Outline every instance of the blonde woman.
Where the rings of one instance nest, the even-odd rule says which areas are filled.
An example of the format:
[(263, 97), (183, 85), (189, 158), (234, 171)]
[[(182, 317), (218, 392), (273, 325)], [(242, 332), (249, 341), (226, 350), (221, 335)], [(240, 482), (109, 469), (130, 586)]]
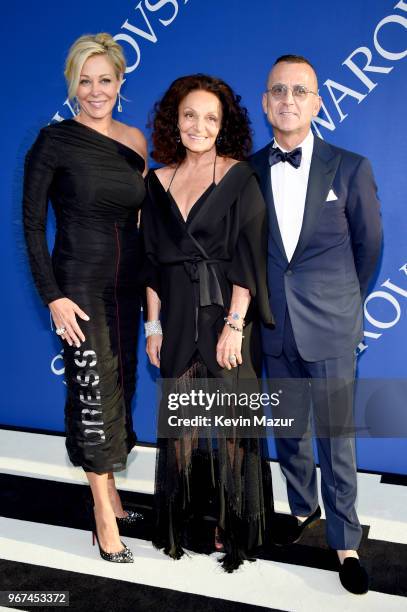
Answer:
[[(137, 283), (138, 241), (137, 216), (145, 194), (143, 176), (146, 166), (146, 141), (140, 131), (113, 119), (112, 113), (116, 104), (121, 111), (120, 89), (126, 65), (121, 47), (108, 33), (81, 36), (71, 47), (66, 62), (65, 74), (70, 98), (77, 112), (75, 118), (43, 128), (26, 157), (24, 188), (24, 227), (32, 273), (41, 299), (50, 309), (56, 331), (63, 345), (67, 390), (65, 412), (67, 452), (73, 464), (85, 470), (93, 494), (94, 510), (91, 517), (101, 556), (108, 561), (125, 563), (133, 562), (132, 552), (120, 541), (118, 524), (137, 521), (137, 514), (123, 509), (115, 484), (113, 473), (126, 467), (127, 456), (136, 440), (132, 425), (131, 402), (135, 385), (136, 351), (139, 310)], [(48, 251), (45, 232), (48, 199), (52, 204), (58, 224), (52, 258)]]

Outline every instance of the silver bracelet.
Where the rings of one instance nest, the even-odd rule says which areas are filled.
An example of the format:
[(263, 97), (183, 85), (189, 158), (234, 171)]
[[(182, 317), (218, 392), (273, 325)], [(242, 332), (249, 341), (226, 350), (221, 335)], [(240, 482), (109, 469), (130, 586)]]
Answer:
[[(244, 322), (241, 329), (230, 322), (227, 317), (224, 317), (224, 321), (227, 326), (233, 330), (240, 333), (243, 333)], [(245, 337), (243, 336), (242, 336), (243, 338)]]
[(145, 334), (146, 338), (147, 338), (152, 335), (163, 335), (161, 324), (160, 320), (157, 320), (153, 321), (148, 321), (144, 323)]

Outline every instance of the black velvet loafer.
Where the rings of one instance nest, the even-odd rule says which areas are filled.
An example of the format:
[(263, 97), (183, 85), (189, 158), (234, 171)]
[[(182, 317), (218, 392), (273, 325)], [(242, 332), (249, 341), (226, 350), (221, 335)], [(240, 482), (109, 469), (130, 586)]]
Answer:
[(283, 546), (293, 544), (299, 542), (306, 529), (316, 525), (321, 516), (321, 510), (319, 506), (307, 519), (302, 522), (298, 520), (295, 516), (291, 515), (279, 518), (274, 526), (272, 534), (272, 542), (278, 546)]
[(367, 573), (363, 566), (360, 563), (359, 559), (352, 557), (348, 557), (344, 559), (344, 563), (340, 565), (339, 574), (340, 581), (343, 587), (348, 591), (354, 594), (359, 594), (359, 595), (367, 593), (369, 589), (369, 578)]

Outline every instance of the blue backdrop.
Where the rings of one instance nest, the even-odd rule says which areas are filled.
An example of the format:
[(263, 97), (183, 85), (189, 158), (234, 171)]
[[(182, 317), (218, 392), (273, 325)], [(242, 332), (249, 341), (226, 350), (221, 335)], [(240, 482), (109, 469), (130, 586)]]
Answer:
[[(379, 188), (384, 223), (385, 241), (381, 264), (365, 306), (365, 342), (360, 345), (359, 377), (405, 378), (407, 271), (405, 197), (407, 190), (406, 104), (407, 94), (407, 0), (344, 0), (335, 3), (276, 0), (123, 0), (117, 4), (106, 0), (88, 0), (85, 4), (60, 6), (53, 0), (9, 3), (1, 21), (3, 48), (9, 49), (3, 63), (3, 99), (1, 153), (1, 276), (3, 284), (1, 304), (2, 336), (2, 392), (0, 402), (0, 424), (62, 431), (64, 395), (62, 360), (56, 338), (50, 331), (48, 310), (41, 306), (32, 284), (24, 249), (21, 222), (21, 185), (23, 157), (42, 125), (73, 116), (67, 101), (62, 67), (69, 45), (82, 33), (110, 31), (124, 47), (129, 66), (123, 91), (127, 101), (120, 119), (144, 129), (153, 104), (175, 77), (199, 71), (223, 77), (240, 93), (252, 119), (257, 149), (270, 139), (269, 129), (262, 113), (260, 101), (268, 70), (276, 57), (284, 53), (299, 53), (309, 58), (317, 69), (324, 106), (314, 127), (322, 138), (370, 157)], [(359, 439), (358, 443), (358, 465), (365, 469), (407, 472), (407, 439)], [(154, 442), (154, 383), (152, 370), (147, 366), (141, 338), (137, 396), (134, 403), (136, 429), (140, 440)]]

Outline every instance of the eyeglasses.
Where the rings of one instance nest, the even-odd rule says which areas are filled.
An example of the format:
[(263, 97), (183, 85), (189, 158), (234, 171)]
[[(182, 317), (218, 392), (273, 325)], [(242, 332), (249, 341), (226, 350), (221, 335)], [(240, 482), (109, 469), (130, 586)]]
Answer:
[(309, 93), (318, 96), (318, 93), (312, 91), (308, 89), (302, 85), (294, 85), (292, 88), (284, 84), (274, 84), (270, 89), (266, 90), (266, 93), (270, 93), (275, 100), (279, 100), (284, 99), (287, 95), (289, 90), (291, 91), (293, 96), (299, 100), (305, 100), (305, 99)]

